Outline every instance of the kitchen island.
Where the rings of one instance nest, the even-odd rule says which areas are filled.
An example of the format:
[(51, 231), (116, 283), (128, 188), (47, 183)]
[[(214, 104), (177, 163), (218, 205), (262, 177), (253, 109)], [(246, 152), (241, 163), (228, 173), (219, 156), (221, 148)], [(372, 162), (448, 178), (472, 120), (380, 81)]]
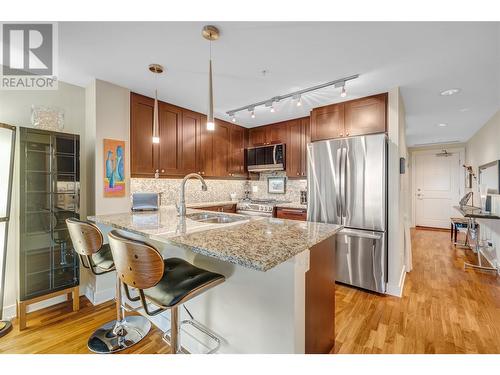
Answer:
[[(156, 212), (101, 215), (88, 218), (97, 223), (105, 233), (114, 228), (125, 231), (130, 235), (149, 242), (159, 249), (164, 257), (181, 257), (199, 267), (222, 274), (227, 278), (225, 282), (188, 302), (186, 306), (196, 319), (223, 339), (219, 351), (223, 353), (328, 353), (334, 345), (335, 297), (335, 234), (343, 227), (336, 225), (259, 217), (224, 214), (238, 220), (227, 223), (212, 223), (193, 220), (188, 217), (203, 211), (188, 208), (186, 219), (179, 219), (174, 206), (166, 206)], [(149, 319), (161, 329), (166, 331), (169, 327), (168, 312)]]

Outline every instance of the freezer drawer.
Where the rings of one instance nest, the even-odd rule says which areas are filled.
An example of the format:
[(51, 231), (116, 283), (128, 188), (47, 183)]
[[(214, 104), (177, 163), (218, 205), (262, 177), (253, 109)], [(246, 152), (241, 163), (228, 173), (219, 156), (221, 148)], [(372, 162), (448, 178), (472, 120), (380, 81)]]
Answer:
[(336, 280), (340, 282), (370, 290), (385, 293), (386, 283), (386, 252), (385, 247), (386, 235), (382, 232), (377, 232), (345, 229), (337, 234), (336, 261)]

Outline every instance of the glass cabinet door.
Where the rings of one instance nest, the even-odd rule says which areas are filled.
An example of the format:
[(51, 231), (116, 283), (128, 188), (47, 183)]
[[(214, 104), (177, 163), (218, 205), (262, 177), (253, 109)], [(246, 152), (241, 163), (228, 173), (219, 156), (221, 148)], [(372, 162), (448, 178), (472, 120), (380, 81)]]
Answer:
[(21, 166), (20, 170), (21, 200), (21, 249), (20, 263), (21, 275), (21, 300), (28, 299), (54, 291), (77, 285), (79, 280), (78, 258), (74, 252), (65, 221), (69, 217), (79, 217), (79, 145), (78, 136), (33, 129), (21, 128)]

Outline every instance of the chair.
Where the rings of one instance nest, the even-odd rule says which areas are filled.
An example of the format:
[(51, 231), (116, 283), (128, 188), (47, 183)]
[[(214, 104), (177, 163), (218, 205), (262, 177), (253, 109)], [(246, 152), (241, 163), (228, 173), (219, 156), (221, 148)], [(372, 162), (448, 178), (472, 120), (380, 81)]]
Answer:
[[(147, 335), (151, 327), (151, 323), (146, 318), (139, 316), (130, 316), (125, 319), (121, 298), (117, 298), (117, 319), (107, 323), (102, 326), (91, 335), (88, 341), (88, 347), (92, 352), (101, 353), (114, 353), (125, 349), (135, 344)], [(97, 276), (109, 273), (116, 270), (111, 250), (109, 244), (103, 244), (103, 235), (96, 225), (88, 222), (79, 220), (75, 218), (68, 218), (66, 222), (72, 243), (75, 250), (79, 256), (82, 266), (90, 270), (92, 274)], [(117, 295), (121, 297), (121, 289), (117, 288)], [(131, 300), (129, 291), (126, 288), (126, 294)]]
[[(146, 314), (153, 316), (171, 309), (170, 347), (173, 354), (183, 351), (180, 344), (180, 336), (179, 307), (190, 299), (225, 281), (225, 276), (199, 268), (182, 259), (176, 258), (163, 259), (159, 251), (151, 245), (125, 236), (115, 230), (109, 233), (109, 240), (118, 276), (124, 284), (137, 289), (139, 293), (139, 298)], [(214, 335), (206, 329), (201, 329), (192, 323), (190, 323), (202, 332), (217, 341)], [(147, 303), (155, 305), (156, 309), (151, 311)], [(168, 330), (164, 337), (168, 334)]]

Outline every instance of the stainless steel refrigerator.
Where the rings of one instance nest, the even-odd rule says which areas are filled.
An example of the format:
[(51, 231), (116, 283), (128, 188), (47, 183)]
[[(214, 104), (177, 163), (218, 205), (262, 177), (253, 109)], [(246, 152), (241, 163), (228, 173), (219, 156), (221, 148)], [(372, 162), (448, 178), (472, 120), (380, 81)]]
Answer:
[(315, 142), (308, 145), (308, 220), (343, 225), (344, 229), (337, 235), (336, 248), (336, 281), (382, 293), (386, 292), (387, 272), (387, 143), (385, 134), (372, 135)]

